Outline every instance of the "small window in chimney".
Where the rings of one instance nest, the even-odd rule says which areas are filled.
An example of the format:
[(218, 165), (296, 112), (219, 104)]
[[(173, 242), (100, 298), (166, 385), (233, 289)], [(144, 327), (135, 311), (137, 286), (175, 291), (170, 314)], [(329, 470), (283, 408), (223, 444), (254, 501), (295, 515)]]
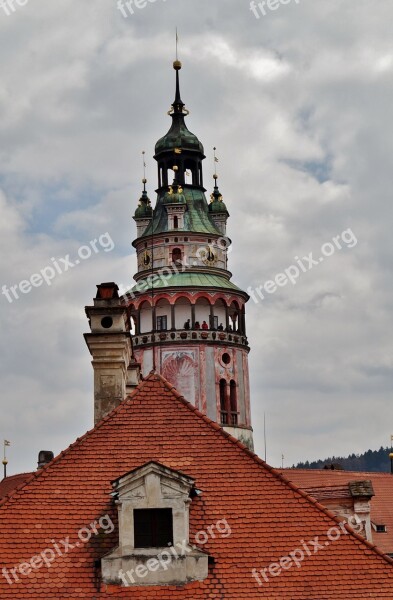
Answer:
[(101, 320), (101, 324), (103, 328), (108, 329), (112, 327), (113, 323), (113, 319), (110, 317), (105, 317)]
[(173, 545), (173, 524), (172, 509), (134, 509), (134, 528), (135, 548), (161, 548)]

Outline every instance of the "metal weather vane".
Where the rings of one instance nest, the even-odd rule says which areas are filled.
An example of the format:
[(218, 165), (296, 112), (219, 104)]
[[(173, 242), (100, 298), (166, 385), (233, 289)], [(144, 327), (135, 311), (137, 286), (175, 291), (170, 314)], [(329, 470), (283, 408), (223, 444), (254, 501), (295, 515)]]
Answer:
[(11, 445), (11, 442), (7, 440), (4, 440), (3, 455), (3, 461), (2, 461), (4, 468), (4, 478), (6, 478), (7, 474), (7, 466), (8, 462), (6, 454), (6, 448)]

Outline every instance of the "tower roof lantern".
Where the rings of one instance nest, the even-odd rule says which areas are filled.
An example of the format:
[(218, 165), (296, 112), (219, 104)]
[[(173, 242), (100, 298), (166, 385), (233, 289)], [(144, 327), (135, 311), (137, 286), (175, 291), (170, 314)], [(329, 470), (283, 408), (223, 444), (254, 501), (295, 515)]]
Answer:
[(164, 136), (156, 143), (155, 150), (156, 155), (166, 152), (172, 152), (180, 153), (183, 151), (188, 151), (197, 152), (204, 155), (204, 147), (195, 134), (189, 131), (185, 123), (185, 116), (190, 114), (181, 98), (179, 72), (182, 67), (182, 63), (178, 60), (174, 60), (173, 67), (176, 73), (176, 86), (175, 99), (168, 114), (172, 117), (172, 123), (171, 127), (165, 136)]

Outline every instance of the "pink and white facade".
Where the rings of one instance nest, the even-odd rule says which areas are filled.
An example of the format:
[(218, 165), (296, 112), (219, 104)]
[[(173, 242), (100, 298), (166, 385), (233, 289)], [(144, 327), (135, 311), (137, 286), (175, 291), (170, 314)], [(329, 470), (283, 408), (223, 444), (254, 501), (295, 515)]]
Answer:
[(175, 61), (176, 79), (176, 97), (171, 110), (172, 126), (167, 135), (157, 142), (155, 155), (158, 165), (157, 203), (153, 211), (145, 189), (134, 217), (137, 225), (137, 239), (133, 242), (138, 258), (138, 270), (135, 275), (136, 285), (122, 298), (128, 307), (133, 327), (133, 345), (135, 358), (141, 365), (144, 377), (154, 368), (173, 384), (184, 397), (237, 438), (252, 447), (248, 358), (249, 348), (246, 335), (245, 310), (248, 295), (231, 282), (231, 274), (227, 268), (228, 252), (231, 242), (226, 236), (226, 225), (229, 215), (217, 186), (217, 176), (210, 204), (206, 200), (203, 179), (202, 161), (205, 157), (202, 144), (186, 127), (184, 117), (188, 114), (180, 97), (179, 80), (180, 63)]

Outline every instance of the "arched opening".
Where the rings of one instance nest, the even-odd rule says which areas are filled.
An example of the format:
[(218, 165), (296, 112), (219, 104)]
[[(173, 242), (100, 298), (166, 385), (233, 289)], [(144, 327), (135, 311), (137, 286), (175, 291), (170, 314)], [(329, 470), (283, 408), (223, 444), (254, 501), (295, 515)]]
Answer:
[(177, 216), (174, 216), (173, 225), (174, 225), (174, 229), (178, 229), (179, 227), (179, 220)]
[(191, 176), (191, 181), (192, 185), (199, 185), (197, 171), (197, 165), (195, 161), (191, 160), (186, 160), (184, 164), (184, 168)]
[(219, 383), (220, 402), (221, 420), (221, 424), (224, 425), (228, 425), (228, 421), (227, 398), (227, 382), (223, 379), (221, 379)]
[[(175, 178), (175, 173), (172, 168), (170, 168), (166, 170), (166, 179), (168, 187), (171, 186)], [(177, 173), (178, 175), (178, 172)]]
[(175, 306), (175, 327), (177, 330), (190, 329), (192, 328), (192, 310), (191, 303), (186, 297), (181, 297), (176, 301)]
[(171, 326), (171, 307), (169, 301), (165, 299), (158, 300), (156, 307), (156, 316), (155, 314), (156, 322), (155, 327), (156, 331), (168, 331)]
[(229, 310), (230, 323), (229, 324), (229, 331), (237, 332), (240, 333), (240, 309), (239, 304), (235, 301), (231, 303)]
[(130, 332), (132, 335), (136, 335), (138, 334), (137, 327), (137, 318), (135, 314), (132, 314), (130, 320), (130, 325), (131, 327)]
[(152, 322), (152, 307), (148, 302), (144, 302), (139, 309), (140, 313), (140, 333), (146, 333), (151, 332), (153, 327)]
[(226, 329), (226, 305), (223, 299), (218, 299), (214, 305), (213, 328), (216, 330), (222, 331)]
[(158, 178), (159, 188), (162, 187), (163, 179), (163, 168), (161, 164), (159, 164), (158, 167)]
[(231, 415), (230, 422), (233, 426), (238, 424), (238, 416), (237, 393), (237, 388), (235, 380), (231, 380), (230, 383), (230, 409)]
[(209, 329), (210, 317), (210, 305), (209, 301), (205, 298), (199, 298), (196, 303), (195, 310), (195, 329)]
[(172, 264), (178, 265), (179, 264), (180, 265), (182, 261), (182, 252), (180, 248), (174, 248), (172, 251)]

